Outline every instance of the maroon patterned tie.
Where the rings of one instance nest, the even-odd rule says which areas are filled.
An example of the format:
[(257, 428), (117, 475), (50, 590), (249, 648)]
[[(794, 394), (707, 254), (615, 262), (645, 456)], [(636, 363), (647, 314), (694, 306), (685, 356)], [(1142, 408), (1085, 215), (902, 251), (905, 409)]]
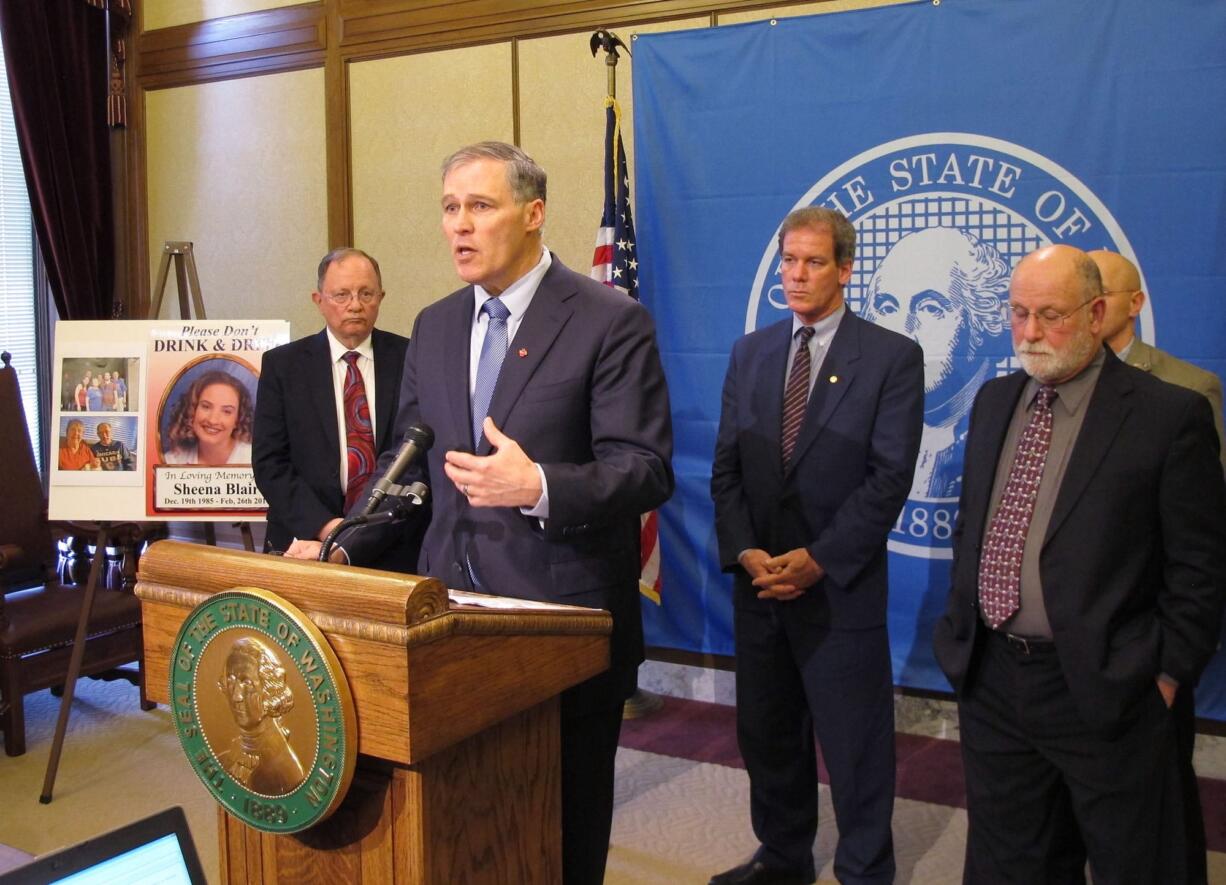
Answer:
[(1017, 611), (1020, 605), (1020, 582), (1023, 553), (1046, 460), (1050, 447), (1052, 431), (1052, 400), (1056, 394), (1054, 387), (1042, 386), (1037, 392), (1033, 409), (1020, 438), (999, 506), (991, 519), (984, 542), (979, 571), (979, 602), (983, 618), (990, 627), (997, 629)]
[(811, 358), (808, 344), (815, 332), (811, 327), (804, 326), (795, 333), (799, 342), (785, 389), (781, 433), (781, 450), (783, 467), (786, 469), (790, 462), (803, 421), (809, 390)]
[(358, 353), (350, 350), (342, 357), (347, 365), (343, 394), (347, 452), (347, 480), (345, 500), (346, 513), (352, 508), (374, 469), (375, 465), (374, 439), (369, 407), (362, 375), (357, 366)]

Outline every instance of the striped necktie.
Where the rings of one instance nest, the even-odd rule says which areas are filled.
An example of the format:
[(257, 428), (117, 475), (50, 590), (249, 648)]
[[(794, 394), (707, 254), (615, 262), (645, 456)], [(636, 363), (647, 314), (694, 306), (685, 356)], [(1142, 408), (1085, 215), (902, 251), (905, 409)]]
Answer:
[(809, 326), (802, 326), (796, 333), (798, 345), (785, 389), (781, 430), (781, 450), (783, 468), (788, 468), (803, 421), (810, 386), (811, 360), (809, 342), (815, 331)]

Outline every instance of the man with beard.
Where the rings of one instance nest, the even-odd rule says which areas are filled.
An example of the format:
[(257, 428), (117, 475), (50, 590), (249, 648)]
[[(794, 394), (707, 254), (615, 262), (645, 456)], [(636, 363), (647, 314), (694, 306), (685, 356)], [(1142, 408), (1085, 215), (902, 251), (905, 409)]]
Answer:
[(960, 492), (964, 446), (971, 406), (979, 388), (991, 375), (996, 342), (1005, 330), (1001, 304), (1008, 287), (1009, 265), (993, 247), (962, 230), (937, 226), (906, 235), (894, 245), (873, 274), (866, 295), (863, 318), (915, 340), (925, 352), (925, 408), (923, 436), (910, 498), (952, 498)]
[(1195, 682), (1214, 650), (1226, 586), (1226, 486), (1220, 466), (1211, 410), (1206, 399), (1125, 365), (1101, 342), (1105, 309), (1099, 271), (1085, 252), (1060, 244), (1027, 255), (1012, 274), (1009, 308), (1014, 350), (1024, 370), (984, 384), (972, 411), (947, 610), (935, 629), (935, 654), (957, 694), (969, 814), (965, 882), (1083, 882), (1086, 857), (1095, 882), (1191, 882), (1171, 704)]

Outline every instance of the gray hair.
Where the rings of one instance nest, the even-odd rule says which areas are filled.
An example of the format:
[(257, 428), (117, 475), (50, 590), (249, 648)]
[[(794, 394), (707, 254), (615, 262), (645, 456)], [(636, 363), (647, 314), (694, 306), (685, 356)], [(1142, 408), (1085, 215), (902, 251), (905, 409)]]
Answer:
[(824, 207), (812, 206), (793, 210), (785, 218), (780, 227), (778, 242), (779, 248), (782, 252), (784, 239), (789, 232), (804, 228), (815, 230), (829, 229), (834, 242), (834, 256), (836, 265), (841, 266), (851, 262), (855, 256), (856, 233), (854, 228), (842, 212)]
[(499, 161), (504, 164), (508, 184), (517, 203), (524, 204), (536, 199), (546, 201), (547, 179), (545, 171), (519, 147), (499, 141), (485, 141), (460, 148), (445, 159), (441, 168), (443, 180), (455, 168), (473, 162), (486, 159)]
[(381, 269), (377, 260), (362, 250), (352, 247), (339, 247), (328, 252), (320, 261), (317, 271), (317, 291), (322, 292), (324, 278), (329, 267), (336, 262), (352, 257), (360, 257), (369, 261), (375, 273), (380, 289), (382, 289)]

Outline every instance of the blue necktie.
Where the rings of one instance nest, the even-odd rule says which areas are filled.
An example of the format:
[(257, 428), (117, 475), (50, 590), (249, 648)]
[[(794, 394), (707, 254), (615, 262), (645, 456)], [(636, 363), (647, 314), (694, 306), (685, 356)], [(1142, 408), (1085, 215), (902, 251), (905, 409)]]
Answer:
[(507, 320), (511, 311), (496, 297), (488, 300), (481, 308), (489, 317), (488, 324), (479, 359), (472, 403), (474, 450), (479, 449), (483, 434), (482, 428), (508, 345)]

